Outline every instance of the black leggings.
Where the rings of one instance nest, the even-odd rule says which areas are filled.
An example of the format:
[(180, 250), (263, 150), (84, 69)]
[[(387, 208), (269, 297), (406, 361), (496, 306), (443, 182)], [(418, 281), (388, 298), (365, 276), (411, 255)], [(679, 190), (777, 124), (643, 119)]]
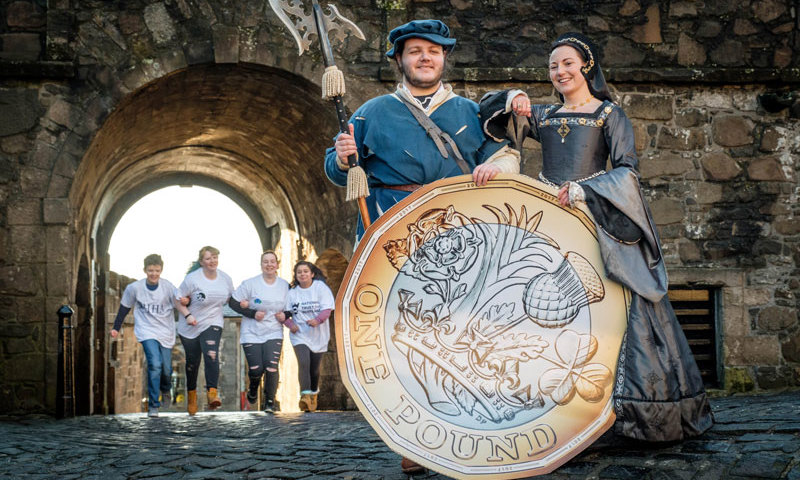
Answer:
[(307, 345), (301, 344), (293, 347), (297, 358), (298, 366), (298, 374), (301, 392), (316, 392), (318, 388), (321, 361), (325, 352), (319, 353), (312, 352)]
[(265, 384), (264, 393), (266, 401), (270, 402), (274, 401), (274, 397), (279, 383), (279, 360), (281, 355), (282, 339), (273, 339), (262, 343), (246, 343), (242, 345), (248, 365), (248, 375), (250, 382), (250, 391), (255, 394), (259, 386), (262, 375), (265, 374)]
[(198, 337), (191, 339), (181, 336), (180, 338), (184, 348), (186, 357), (186, 382), (187, 390), (192, 391), (197, 389), (197, 380), (201, 359), (203, 359), (206, 384), (206, 389), (213, 388), (217, 388), (219, 376), (219, 346), (222, 332), (222, 328), (217, 326), (211, 326), (202, 332)]

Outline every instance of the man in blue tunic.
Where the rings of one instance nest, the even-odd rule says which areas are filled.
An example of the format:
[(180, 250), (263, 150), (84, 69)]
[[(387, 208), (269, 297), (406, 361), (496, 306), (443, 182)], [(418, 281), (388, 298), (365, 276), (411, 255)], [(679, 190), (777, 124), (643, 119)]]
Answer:
[[(483, 185), (499, 173), (517, 173), (519, 169), (519, 154), (505, 143), (488, 140), (484, 135), (476, 103), (453, 93), (451, 86), (442, 82), (446, 61), (456, 42), (446, 25), (438, 20), (415, 20), (394, 29), (389, 33), (389, 42), (393, 45), (386, 55), (395, 61), (402, 75), (402, 82), (394, 93), (373, 98), (360, 107), (350, 119), (350, 134), (341, 133), (336, 137), (335, 146), (326, 150), (325, 171), (331, 182), (341, 186), (346, 186), (348, 165), (346, 159), (351, 154), (356, 154), (367, 175), (371, 194), (367, 199), (370, 218), (375, 220), (393, 205), (421, 186), (436, 180), (471, 172), (477, 185)], [(430, 134), (421, 123), (426, 121), (427, 116), (442, 132)], [(359, 220), (357, 239), (364, 233), (363, 226)]]

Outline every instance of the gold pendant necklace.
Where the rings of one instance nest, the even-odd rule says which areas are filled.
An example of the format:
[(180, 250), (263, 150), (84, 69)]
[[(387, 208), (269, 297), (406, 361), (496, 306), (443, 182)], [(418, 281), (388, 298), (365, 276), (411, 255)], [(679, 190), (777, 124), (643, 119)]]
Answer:
[(591, 94), (588, 98), (581, 103), (576, 105), (569, 106), (563, 103), (563, 107), (567, 109), (574, 110), (587, 104), (593, 99), (595, 98)]

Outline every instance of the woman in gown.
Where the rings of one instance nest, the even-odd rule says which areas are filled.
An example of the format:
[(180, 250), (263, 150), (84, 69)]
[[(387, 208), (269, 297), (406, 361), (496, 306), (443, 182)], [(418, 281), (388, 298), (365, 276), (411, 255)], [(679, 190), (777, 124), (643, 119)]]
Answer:
[[(638, 163), (631, 124), (621, 108), (613, 102), (599, 65), (598, 51), (584, 35), (566, 32), (552, 44), (549, 67), (550, 78), (564, 105), (531, 105), (527, 95), (518, 90), (489, 93), (481, 100), (481, 116), (485, 132), (499, 141), (509, 139), (518, 150), (527, 136), (542, 143), (543, 169), (539, 176), (543, 182), (558, 188), (559, 201), (565, 207), (584, 200), (595, 218), (602, 257), (608, 277), (624, 285), (632, 294), (627, 331), (622, 343), (614, 388), (615, 434), (640, 440), (655, 441), (674, 441), (702, 434), (714, 423), (699, 371), (667, 296), (668, 280), (655, 224), (639, 184)], [(605, 171), (609, 157), (612, 169)]]

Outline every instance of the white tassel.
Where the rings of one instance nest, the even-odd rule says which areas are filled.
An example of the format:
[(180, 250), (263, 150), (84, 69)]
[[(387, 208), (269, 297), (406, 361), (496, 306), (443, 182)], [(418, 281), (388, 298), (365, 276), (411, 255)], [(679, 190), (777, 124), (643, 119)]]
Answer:
[(348, 171), (346, 200), (348, 201), (355, 200), (359, 198), (370, 196), (366, 173), (361, 166), (350, 167)]
[(322, 78), (322, 98), (326, 100), (330, 100), (337, 96), (343, 96), (345, 93), (345, 85), (344, 76), (337, 66), (333, 65), (326, 68)]

